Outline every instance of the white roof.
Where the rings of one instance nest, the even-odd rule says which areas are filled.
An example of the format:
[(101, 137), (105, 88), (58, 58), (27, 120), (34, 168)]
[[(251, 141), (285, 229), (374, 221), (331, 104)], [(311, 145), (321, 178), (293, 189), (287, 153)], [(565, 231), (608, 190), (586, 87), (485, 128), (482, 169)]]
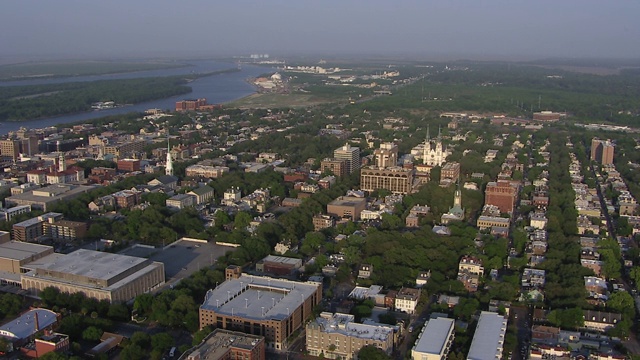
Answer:
[(480, 316), (467, 358), (467, 360), (476, 360), (497, 359), (501, 359), (507, 324), (507, 320), (502, 316), (494, 312), (483, 311)]
[(420, 335), (420, 336), (413, 349), (413, 351), (425, 354), (443, 354), (445, 348), (449, 337), (453, 330), (454, 326), (454, 320), (448, 318), (440, 317), (428, 321)]

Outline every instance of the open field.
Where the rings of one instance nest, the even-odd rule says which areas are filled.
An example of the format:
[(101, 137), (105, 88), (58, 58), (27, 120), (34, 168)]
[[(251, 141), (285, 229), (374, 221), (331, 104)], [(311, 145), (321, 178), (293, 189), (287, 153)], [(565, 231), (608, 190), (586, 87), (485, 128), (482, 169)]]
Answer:
[(182, 67), (186, 64), (181, 64), (169, 62), (127, 62), (105, 61), (61, 61), (57, 62), (32, 62), (13, 64), (0, 65), (0, 81), (5, 80), (16, 80), (36, 78), (64, 77), (109, 74), (162, 69), (169, 68)]
[(226, 107), (249, 108), (260, 108), (283, 107), (303, 107), (335, 102), (337, 99), (329, 99), (320, 97), (310, 94), (281, 94), (265, 93), (263, 94), (254, 94), (232, 102), (228, 103)]

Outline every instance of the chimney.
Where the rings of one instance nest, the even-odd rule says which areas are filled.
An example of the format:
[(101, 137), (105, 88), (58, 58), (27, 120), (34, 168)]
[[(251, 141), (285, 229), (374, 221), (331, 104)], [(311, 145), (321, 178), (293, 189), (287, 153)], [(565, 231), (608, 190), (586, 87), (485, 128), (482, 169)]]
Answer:
[(34, 311), (34, 316), (35, 332), (38, 332), (40, 330), (39, 325), (38, 315), (37, 310), (35, 313)]

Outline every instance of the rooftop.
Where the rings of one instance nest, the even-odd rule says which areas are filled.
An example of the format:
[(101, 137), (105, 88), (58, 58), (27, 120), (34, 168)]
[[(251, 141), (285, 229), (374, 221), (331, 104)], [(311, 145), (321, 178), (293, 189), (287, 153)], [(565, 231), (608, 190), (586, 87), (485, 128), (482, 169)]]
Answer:
[[(35, 308), (24, 313), (17, 318), (10, 321), (0, 326), (0, 335), (12, 339), (18, 340), (25, 339), (34, 334), (39, 330), (47, 327), (57, 321), (57, 313), (47, 309)], [(36, 330), (35, 320), (36, 314), (38, 321), (38, 330)]]
[(354, 315), (338, 313), (334, 314), (324, 312), (308, 326), (319, 326), (322, 332), (327, 333), (339, 333), (347, 336), (373, 340), (384, 341), (393, 335), (394, 330), (392, 326), (362, 324), (354, 322)]
[(441, 317), (432, 319), (427, 322), (416, 343), (413, 349), (416, 352), (432, 354), (439, 354), (443, 351), (448, 339), (450, 333), (454, 326), (454, 320), (448, 318)]
[(203, 360), (213, 359), (217, 360), (222, 358), (222, 356), (228, 352), (230, 347), (249, 350), (253, 349), (262, 341), (264, 341), (264, 337), (220, 329), (216, 329), (211, 333), (201, 345), (187, 356), (187, 359), (195, 359), (197, 358)]
[(35, 255), (51, 250), (53, 248), (50, 246), (42, 245), (23, 242), (15, 241), (11, 241), (6, 243), (0, 244), (0, 258), (15, 260), (22, 260), (30, 258)]
[(507, 324), (507, 320), (502, 316), (494, 312), (482, 311), (475, 332), (467, 358), (467, 359), (472, 360), (497, 359), (501, 358)]
[(239, 278), (226, 281), (213, 290), (209, 290), (201, 307), (202, 309), (215, 311), (217, 313), (259, 320), (283, 320), (290, 316), (305, 300), (311, 296), (321, 287), (321, 283), (309, 282), (298, 282), (244, 274)]

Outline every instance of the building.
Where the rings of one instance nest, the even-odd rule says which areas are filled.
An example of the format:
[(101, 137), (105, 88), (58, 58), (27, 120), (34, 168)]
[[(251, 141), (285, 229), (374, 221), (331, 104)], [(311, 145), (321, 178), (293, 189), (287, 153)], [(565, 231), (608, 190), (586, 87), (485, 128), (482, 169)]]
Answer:
[(147, 143), (145, 140), (133, 140), (117, 144), (104, 146), (104, 155), (112, 155), (116, 157), (121, 158), (144, 152), (144, 148)]
[(454, 339), (455, 335), (455, 320), (443, 317), (438, 317), (428, 321), (423, 328), (414, 346), (411, 351), (411, 360), (437, 360), (446, 359)]
[(25, 205), (21, 206), (17, 206), (10, 208), (1, 209), (0, 212), (0, 219), (2, 219), (6, 221), (10, 221), (15, 217), (19, 215), (31, 212), (31, 206), (29, 205)]
[(12, 344), (12, 349), (25, 344), (35, 339), (36, 335), (39, 331), (55, 329), (58, 325), (58, 320), (59, 314), (47, 309), (39, 308), (34, 308), (22, 314), (17, 318), (10, 321), (0, 326), (0, 336), (8, 340)]
[(85, 238), (88, 230), (88, 226), (87, 223), (83, 222), (64, 220), (59, 220), (49, 219), (49, 221), (43, 223), (44, 233), (52, 239), (56, 240), (71, 241)]
[(94, 186), (89, 186), (65, 184), (56, 184), (37, 189), (8, 197), (4, 200), (7, 207), (21, 205), (31, 205), (33, 210), (38, 210), (47, 211), (48, 207), (59, 201), (65, 201), (70, 200), (94, 189)]
[(507, 213), (511, 214), (515, 209), (518, 191), (518, 187), (513, 185), (510, 181), (498, 181), (496, 182), (489, 182), (486, 187), (485, 192), (485, 205), (493, 205), (498, 207), (502, 213)]
[(179, 112), (186, 111), (198, 111), (211, 110), (217, 107), (221, 107), (218, 105), (211, 105), (207, 104), (206, 98), (199, 98), (197, 99), (189, 99), (178, 101), (176, 103), (175, 111)]
[(189, 195), (195, 196), (195, 205), (199, 205), (208, 203), (214, 199), (214, 189), (207, 185), (203, 185), (187, 193)]
[(187, 194), (179, 194), (173, 196), (165, 201), (167, 207), (173, 210), (179, 210), (184, 209), (188, 207), (192, 207), (196, 205), (196, 201), (197, 197), (195, 195)]
[(591, 155), (590, 159), (593, 161), (599, 162), (600, 164), (605, 165), (613, 164), (614, 150), (614, 144), (609, 140), (600, 140), (597, 138), (593, 138), (591, 145)]
[(420, 289), (405, 288), (403, 287), (397, 292), (395, 299), (394, 307), (396, 311), (401, 311), (409, 314), (413, 314), (420, 298)]
[(158, 185), (166, 187), (175, 190), (178, 186), (178, 177), (171, 175), (162, 175), (155, 179), (150, 181), (146, 184), (153, 186), (158, 186)]
[(305, 320), (312, 315), (314, 307), (322, 301), (322, 284), (314, 282), (298, 282), (243, 274), (236, 278), (229, 279), (214, 289), (208, 291), (199, 312), (200, 329), (210, 324), (219, 329), (225, 329), (239, 331), (249, 334), (264, 336), (268, 347), (278, 350), (285, 350), (287, 346), (286, 342), (287, 338), (303, 326)]
[(0, 244), (3, 244), (11, 241), (11, 233), (9, 232), (4, 231), (0, 231)]
[(0, 156), (3, 158), (8, 159), (15, 162), (19, 159), (20, 155), (20, 141), (13, 139), (5, 139), (0, 141)]
[(429, 138), (429, 128), (427, 128), (427, 133), (423, 147), (423, 152), (422, 156), (423, 164), (431, 166), (442, 166), (446, 162), (446, 158), (450, 155), (449, 150), (443, 144), (441, 136), (441, 132), (439, 129), (438, 137), (433, 140)]
[(462, 208), (462, 193), (459, 186), (454, 193), (454, 199), (453, 206), (449, 210), (449, 211), (441, 216), (441, 223), (445, 225), (453, 221), (462, 221), (465, 216), (464, 208)]
[(359, 269), (358, 272), (358, 278), (364, 279), (368, 279), (371, 277), (373, 270), (373, 265), (369, 264), (362, 264)]
[(430, 270), (428, 271), (421, 271), (416, 278), (416, 287), (420, 288), (427, 284), (427, 283), (431, 276), (431, 274)]
[(379, 148), (374, 151), (374, 155), (376, 159), (376, 166), (379, 168), (395, 167), (397, 165), (398, 157), (398, 146), (393, 143), (382, 143)]
[(117, 170), (124, 172), (131, 172), (140, 171), (141, 169), (141, 161), (138, 159), (119, 159), (117, 162)]
[(292, 274), (297, 271), (302, 267), (302, 260), (297, 258), (292, 258), (280, 256), (269, 255), (264, 258), (256, 263), (256, 271), (263, 273), (270, 273), (276, 275), (288, 275)]
[(462, 282), (464, 286), (469, 292), (473, 292), (477, 291), (479, 283), (479, 279), (484, 275), (484, 270), (481, 259), (471, 256), (464, 256), (459, 263), (459, 267), (457, 279)]
[(21, 348), (21, 352), (26, 356), (30, 358), (39, 358), (44, 355), (51, 352), (65, 353), (69, 350), (70, 344), (69, 335), (57, 333), (46, 329), (40, 337), (35, 338), (34, 343), (27, 344)]
[(482, 215), (478, 217), (476, 226), (477, 226), (479, 230), (482, 230), (496, 228), (509, 228), (510, 218), (497, 217), (493, 216), (486, 216)]
[(14, 224), (12, 228), (13, 235), (13, 239), (17, 241), (27, 242), (31, 242), (39, 240), (47, 235), (44, 224), (50, 221), (62, 220), (64, 214), (51, 212)]
[(135, 190), (122, 190), (110, 195), (114, 198), (117, 208), (121, 208), (128, 209), (132, 207), (141, 203), (141, 198), (142, 192)]
[(368, 191), (374, 191), (380, 189), (385, 189), (390, 191), (395, 194), (408, 194), (413, 192), (415, 170), (395, 166), (387, 168), (368, 167), (361, 170), (360, 183), (361, 190)]
[(61, 255), (55, 259), (37, 264), (33, 263), (28, 265), (29, 271), (21, 274), (21, 284), (23, 289), (35, 294), (47, 287), (53, 287), (67, 293), (83, 293), (85, 296), (99, 300), (106, 300), (112, 303), (129, 301), (139, 295), (151, 291), (165, 282), (164, 263), (154, 262), (148, 259), (90, 250), (80, 249), (66, 255)]
[(388, 355), (392, 353), (395, 341), (394, 328), (388, 325), (375, 325), (355, 323), (354, 319), (354, 315), (338, 313), (332, 314), (324, 311), (320, 316), (306, 325), (306, 347), (310, 355), (315, 356), (320, 356), (329, 359), (338, 359), (349, 360), (357, 358), (357, 354), (361, 348), (368, 345), (377, 347), (383, 351)]
[(335, 218), (329, 215), (318, 214), (318, 215), (313, 216), (313, 219), (312, 219), (315, 231), (319, 231), (326, 228), (330, 228), (335, 226)]
[(521, 280), (521, 285), (523, 288), (528, 290), (533, 289), (539, 289), (544, 287), (546, 278), (545, 274), (545, 270), (529, 268), (524, 268)]
[(460, 173), (460, 163), (456, 162), (450, 162), (452, 163), (447, 163), (442, 166), (441, 173), (441, 184), (443, 181), (454, 182), (458, 182)]
[(604, 332), (614, 327), (618, 322), (622, 320), (622, 315), (608, 312), (591, 310), (584, 310), (584, 328), (590, 330), (594, 330), (600, 332)]
[(197, 347), (184, 354), (178, 359), (183, 360), (225, 360), (232, 359), (255, 360), (266, 360), (266, 353), (265, 338), (261, 336), (252, 335), (240, 332), (224, 330), (225, 329), (215, 329), (212, 333), (207, 336)]
[(334, 175), (340, 177), (344, 176), (348, 174), (349, 166), (349, 162), (346, 160), (341, 160), (330, 158), (326, 158), (321, 161), (320, 168), (321, 173), (331, 172)]
[(0, 244), (0, 282), (3, 284), (8, 284), (20, 286), (20, 275), (24, 270), (26, 265), (30, 263), (38, 260), (54, 253), (54, 247), (17, 241), (10, 241)]
[(185, 170), (185, 175), (188, 177), (218, 178), (225, 174), (229, 172), (229, 168), (225, 166), (219, 166), (197, 165), (198, 164), (189, 166)]
[(501, 359), (502, 357), (504, 343), (507, 326), (507, 319), (495, 312), (482, 311), (479, 318), (476, 329), (467, 358), (469, 360)]
[(351, 174), (360, 168), (360, 149), (357, 147), (353, 147), (346, 143), (345, 145), (335, 150), (334, 151), (334, 158), (338, 160), (347, 160), (347, 173)]
[(565, 114), (563, 113), (557, 113), (550, 111), (540, 111), (542, 112), (537, 112), (533, 113), (533, 120), (547, 122), (555, 122), (560, 120), (560, 118), (565, 116)]
[(327, 206), (327, 213), (336, 217), (341, 218), (350, 218), (355, 221), (359, 220), (361, 212), (366, 208), (366, 199), (364, 198), (350, 197), (342, 196), (330, 202)]
[(231, 187), (231, 188), (226, 190), (223, 195), (223, 199), (222, 202), (223, 204), (228, 206), (232, 205), (241, 200), (241, 192), (239, 188), (235, 187)]

